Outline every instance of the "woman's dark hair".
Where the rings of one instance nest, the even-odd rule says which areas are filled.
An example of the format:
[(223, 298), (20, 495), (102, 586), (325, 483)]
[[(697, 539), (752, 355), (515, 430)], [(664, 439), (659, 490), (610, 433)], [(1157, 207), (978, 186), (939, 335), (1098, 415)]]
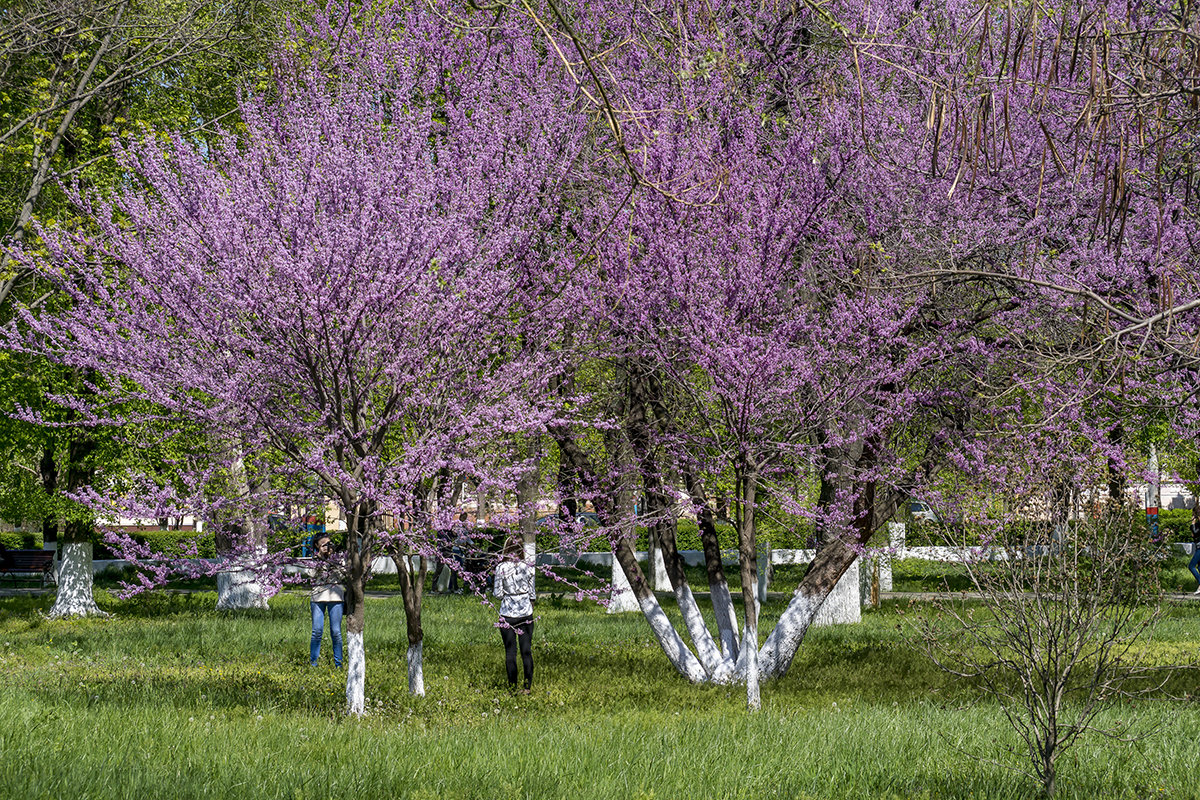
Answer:
[(518, 535), (513, 535), (505, 542), (502, 553), (502, 558), (508, 558), (512, 556), (522, 557), (524, 553), (524, 548), (522, 539)]

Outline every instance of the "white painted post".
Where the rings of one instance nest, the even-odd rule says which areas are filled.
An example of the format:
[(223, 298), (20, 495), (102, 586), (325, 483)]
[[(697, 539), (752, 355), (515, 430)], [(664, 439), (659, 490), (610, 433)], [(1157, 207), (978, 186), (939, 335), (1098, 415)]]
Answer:
[(890, 522), (888, 526), (888, 540), (889, 552), (881, 556), (880, 571), (880, 592), (888, 592), (893, 591), (893, 583), (892, 564), (893, 558), (903, 558), (905, 546), (906, 528), (903, 522)]
[(761, 547), (758, 548), (757, 559), (757, 598), (760, 605), (765, 602), (770, 580), (771, 558), (771, 547), (769, 541), (763, 541)]

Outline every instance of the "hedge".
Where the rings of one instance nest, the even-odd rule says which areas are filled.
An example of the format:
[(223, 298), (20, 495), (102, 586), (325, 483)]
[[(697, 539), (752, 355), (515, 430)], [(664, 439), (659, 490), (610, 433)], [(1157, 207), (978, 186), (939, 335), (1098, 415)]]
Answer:
[(0, 532), (0, 546), (10, 550), (21, 550), (42, 549), (42, 536), (41, 532), (25, 532), (9, 531), (7, 532)]
[[(197, 556), (203, 558), (213, 558), (216, 554), (213, 534), (207, 532), (197, 535), (194, 530), (172, 530), (150, 529), (128, 533), (136, 543), (149, 546), (154, 552), (167, 556), (179, 556), (189, 553), (190, 546), (194, 543), (197, 549)], [(112, 551), (105, 541), (103, 532), (97, 531), (92, 536), (94, 558), (101, 559), (119, 558), (119, 554)]]
[[(769, 542), (772, 549), (803, 549), (811, 546), (811, 523), (806, 521), (797, 529), (788, 529), (776, 523), (769, 521), (758, 527), (757, 536), (760, 546), (765, 542)], [(703, 549), (698, 524), (695, 520), (684, 518), (677, 521), (676, 536), (677, 549), (699, 551)], [(719, 544), (722, 549), (732, 549), (738, 546), (736, 529), (729, 523), (719, 523), (716, 527)], [(553, 533), (539, 532), (537, 538), (538, 552), (555, 551), (560, 548), (559, 537)], [(646, 550), (648, 546), (648, 529), (638, 525), (635, 550)], [(608, 551), (607, 542), (593, 540), (584, 544), (584, 548), (595, 552)]]
[[(947, 532), (941, 525), (913, 521), (908, 523), (906, 531), (906, 545), (910, 547), (919, 546), (955, 544), (978, 545), (982, 542), (978, 534), (956, 528), (951, 535), (955, 537), (955, 542), (948, 541)], [(1191, 542), (1190, 523), (1192, 513), (1190, 509), (1172, 509), (1159, 512), (1159, 532), (1165, 542)], [(1144, 514), (1139, 514), (1134, 517), (1130, 531), (1130, 537), (1141, 536), (1148, 536), (1148, 524)]]

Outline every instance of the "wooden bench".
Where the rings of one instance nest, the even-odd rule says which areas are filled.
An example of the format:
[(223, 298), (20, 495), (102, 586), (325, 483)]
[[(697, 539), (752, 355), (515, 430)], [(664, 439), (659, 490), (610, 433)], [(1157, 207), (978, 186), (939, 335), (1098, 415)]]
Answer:
[(42, 589), (46, 586), (47, 579), (53, 579), (53, 562), (55, 553), (51, 550), (3, 550), (0, 554), (0, 577), (8, 576), (15, 580), (21, 577), (40, 577)]

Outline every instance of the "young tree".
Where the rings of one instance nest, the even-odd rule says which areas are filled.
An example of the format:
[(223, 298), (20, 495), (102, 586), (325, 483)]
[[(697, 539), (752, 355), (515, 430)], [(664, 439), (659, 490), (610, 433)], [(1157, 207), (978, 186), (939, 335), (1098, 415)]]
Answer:
[(1059, 526), (1028, 520), (1006, 520), (989, 549), (990, 557), (965, 562), (971, 579), (983, 602), (940, 600), (934, 603), (937, 614), (921, 617), (916, 629), (921, 646), (943, 671), (976, 683), (986, 696), (996, 700), (1007, 722), (1020, 736), (1026, 768), (1018, 770), (1038, 781), (1045, 796), (1054, 796), (1060, 756), (1084, 735), (1091, 732), (1128, 740), (1139, 734), (1121, 721), (1109, 727), (1097, 724), (1097, 715), (1122, 697), (1161, 687), (1161, 672), (1140, 664), (1133, 651), (1136, 642), (1149, 636), (1162, 608), (1158, 557), (1148, 536), (1130, 535), (1141, 527), (1138, 515), (1127, 511)]
[[(418, 513), (422, 488), (445, 470), (482, 471), (473, 456), (488, 442), (547, 421), (535, 391), (557, 356), (542, 344), (557, 326), (556, 298), (543, 293), (547, 243), (584, 126), (571, 109), (574, 89), (513, 19), (490, 17), (454, 23), (438, 8), (422, 6), (374, 18), (354, 19), (346, 7), (309, 31), (309, 41), (280, 55), (279, 78), (271, 93), (252, 93), (240, 104), (245, 133), (227, 132), (208, 149), (178, 137), (128, 142), (119, 152), (131, 182), (110, 197), (76, 196), (98, 233), (41, 231), (49, 256), (21, 253), (21, 265), (55, 282), (72, 301), (61, 311), (26, 307), (8, 333), (9, 345), (96, 372), (96, 400), (70, 400), (88, 426), (149, 418), (202, 427), (216, 452), (190, 479), (191, 493), (144, 498), (94, 491), (92, 506), (160, 517), (163, 498), (214, 519), (215, 503), (203, 495), (214, 464), (281, 462), (278, 473), (314, 482), (342, 508), (347, 521), (344, 573), (349, 614), (347, 701), (351, 713), (364, 712), (364, 588), (374, 558), (392, 545), (432, 555), (431, 529)], [(265, 492), (248, 503), (261, 513), (288, 494)], [(400, 531), (385, 531), (386, 517), (405, 522)], [(419, 668), (411, 688), (421, 691)]]

